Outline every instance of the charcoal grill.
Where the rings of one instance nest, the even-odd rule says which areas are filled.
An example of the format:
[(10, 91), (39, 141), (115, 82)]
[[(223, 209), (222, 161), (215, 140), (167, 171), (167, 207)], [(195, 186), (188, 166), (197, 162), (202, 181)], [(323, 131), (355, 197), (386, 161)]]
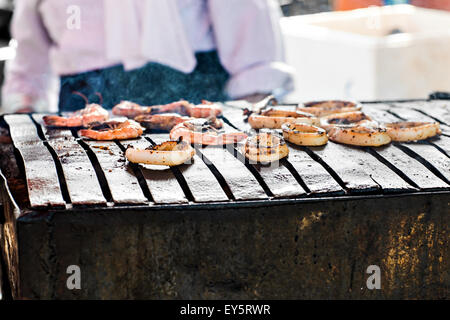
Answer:
[[(42, 124), (42, 115), (4, 115), (2, 121), (12, 140), (12, 144), (4, 143), (1, 192), (4, 213), (2, 239), (3, 254), (12, 295), (16, 298), (34, 299), (53, 298), (75, 299), (88, 298), (161, 299), (182, 298), (186, 299), (369, 298), (448, 298), (450, 281), (448, 236), (450, 191), (450, 102), (445, 100), (363, 103), (363, 111), (379, 121), (415, 120), (440, 122), (443, 133), (441, 137), (415, 143), (396, 143), (380, 148), (364, 148), (345, 146), (330, 142), (324, 147), (297, 147), (290, 144), (290, 155), (277, 166), (266, 166), (247, 163), (235, 146), (224, 148), (198, 148), (192, 164), (161, 170), (124, 162), (123, 152), (127, 145), (149, 146), (168, 138), (167, 134), (150, 133), (138, 140), (117, 142), (97, 142), (80, 140), (75, 131), (46, 129)], [(249, 128), (235, 102), (225, 104), (223, 116), (226, 125), (243, 131)], [(368, 265), (378, 265), (381, 269), (382, 290), (369, 290), (366, 285)], [(81, 289), (69, 290), (66, 285), (70, 264), (81, 268)]]

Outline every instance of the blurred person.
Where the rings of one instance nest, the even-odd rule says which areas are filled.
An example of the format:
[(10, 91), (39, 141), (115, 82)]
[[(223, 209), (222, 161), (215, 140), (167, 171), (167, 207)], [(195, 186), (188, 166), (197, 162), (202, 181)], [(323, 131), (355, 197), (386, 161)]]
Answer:
[(4, 112), (28, 111), (46, 111), (48, 83), (52, 72), (60, 77), (59, 111), (72, 111), (85, 107), (84, 94), (90, 102), (103, 102), (104, 107), (111, 108), (122, 100), (128, 100), (144, 105), (166, 104), (183, 98), (197, 104), (203, 99), (214, 101), (244, 98), (250, 100), (256, 100), (270, 93), (280, 96), (293, 89), (292, 71), (284, 62), (281, 34), (279, 26), (280, 9), (276, 0), (53, 0), (16, 0), (11, 30), (13, 38), (17, 41), (16, 57), (7, 66), (5, 83), (2, 89), (2, 104)]

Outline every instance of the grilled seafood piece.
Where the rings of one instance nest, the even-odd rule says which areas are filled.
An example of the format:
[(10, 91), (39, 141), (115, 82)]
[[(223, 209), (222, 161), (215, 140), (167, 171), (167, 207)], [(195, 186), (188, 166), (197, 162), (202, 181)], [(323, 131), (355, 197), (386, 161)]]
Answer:
[(253, 129), (260, 129), (264, 128), (271, 129), (280, 129), (283, 123), (288, 123), (299, 122), (318, 125), (320, 120), (311, 114), (303, 112), (278, 109), (272, 107), (268, 109), (262, 111), (258, 114), (253, 112), (248, 118), (249, 123)]
[(260, 132), (255, 135), (248, 137), (242, 145), (241, 150), (245, 157), (252, 161), (262, 163), (268, 163), (276, 161), (281, 159), (285, 157), (289, 154), (289, 150), (283, 138), (276, 133), (264, 132)]
[(176, 125), (170, 132), (170, 137), (172, 140), (176, 140), (181, 137), (186, 141), (194, 144), (211, 145), (224, 145), (238, 142), (248, 137), (245, 133), (236, 131), (232, 132), (226, 132), (220, 129), (223, 125), (216, 119), (210, 119), (196, 118)]
[(270, 95), (259, 102), (253, 105), (252, 110), (244, 109), (244, 113), (247, 117), (246, 122), (247, 120), (253, 129), (261, 129), (265, 128), (270, 129), (280, 129), (283, 123), (287, 123), (300, 122), (317, 125), (319, 124), (319, 119), (312, 115), (312, 114), (295, 110), (292, 110), (292, 106), (285, 106), (279, 105), (275, 97)]
[(126, 116), (130, 118), (134, 118), (140, 115), (174, 113), (184, 116), (199, 118), (217, 117), (222, 113), (222, 109), (220, 105), (203, 100), (201, 105), (194, 105), (184, 100), (179, 101), (164, 105), (158, 105), (146, 107), (127, 101), (123, 101), (117, 105), (112, 110), (112, 114), (117, 115)]
[(338, 126), (332, 127), (328, 133), (330, 140), (344, 144), (354, 145), (359, 146), (379, 146), (387, 144), (391, 142), (391, 138), (386, 131), (386, 129), (377, 127), (363, 126), (354, 125), (352, 126)]
[(327, 115), (346, 112), (357, 111), (361, 110), (361, 105), (358, 103), (350, 101), (332, 100), (322, 101), (311, 102), (300, 104), (297, 108), (298, 111), (307, 112), (319, 117), (327, 116)]
[(278, 104), (277, 100), (276, 99), (273, 95), (268, 96), (262, 100), (254, 104), (253, 105), (251, 109), (247, 108), (243, 109), (245, 115), (249, 116), (253, 113), (259, 114), (265, 109), (271, 106), (274, 106)]
[(189, 116), (190, 114), (189, 110), (190, 110), (191, 105), (188, 101), (182, 100), (180, 101), (179, 101), (164, 105), (161, 105), (151, 106), (151, 114), (173, 113), (175, 113), (184, 116)]
[(43, 117), (43, 121), (47, 126), (68, 127), (87, 127), (92, 123), (106, 121), (109, 117), (109, 113), (104, 108), (97, 104), (88, 104), (85, 108), (72, 113), (66, 116), (48, 115)]
[(176, 102), (170, 104), (158, 106), (153, 106), (151, 112), (152, 114), (171, 113), (176, 113), (185, 116), (196, 118), (214, 118), (218, 116), (222, 113), (222, 109), (220, 105), (204, 100), (203, 100), (201, 105), (195, 105), (183, 100), (182, 101)]
[(325, 144), (328, 142), (328, 138), (327, 134), (325, 130), (316, 126), (311, 125), (302, 123), (286, 123), (282, 125), (283, 135), (284, 139), (288, 141), (297, 145), (308, 146), (320, 146)]
[(333, 127), (338, 126), (343, 126), (360, 125), (378, 127), (378, 123), (374, 121), (367, 115), (360, 111), (353, 111), (351, 112), (346, 112), (328, 115), (321, 118), (320, 121), (320, 127), (321, 127), (328, 131)]
[(79, 131), (79, 135), (95, 140), (120, 140), (137, 138), (143, 134), (143, 129), (140, 124), (132, 120), (118, 121), (111, 120), (103, 123), (93, 125), (88, 129), (84, 129)]
[(145, 107), (130, 101), (122, 101), (111, 109), (114, 116), (115, 115), (122, 116), (130, 118), (134, 118), (140, 115), (147, 114), (151, 113), (151, 107)]
[(167, 141), (155, 146), (149, 148), (143, 149), (128, 147), (125, 153), (125, 157), (132, 163), (139, 163), (155, 165), (176, 166), (184, 163), (191, 159), (194, 155), (195, 151), (190, 144), (180, 139), (177, 141)]
[(404, 141), (402, 142), (422, 140), (441, 134), (440, 125), (436, 122), (409, 122), (400, 122), (388, 123), (384, 124), (388, 134), (393, 141)]
[(186, 117), (175, 113), (167, 113), (163, 114), (145, 114), (137, 116), (134, 120), (141, 124), (144, 127), (148, 129), (158, 130), (169, 131), (178, 124), (191, 119), (190, 117)]
[(213, 118), (217, 117), (222, 114), (222, 108), (219, 104), (203, 100), (202, 99), (202, 103), (198, 105), (190, 105), (188, 108), (188, 116), (198, 118)]

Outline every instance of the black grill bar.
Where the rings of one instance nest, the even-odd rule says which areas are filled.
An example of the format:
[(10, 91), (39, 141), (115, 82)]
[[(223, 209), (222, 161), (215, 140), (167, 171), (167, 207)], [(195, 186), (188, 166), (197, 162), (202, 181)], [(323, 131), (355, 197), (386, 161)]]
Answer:
[(365, 150), (375, 157), (376, 159), (384, 164), (388, 167), (410, 185), (419, 190), (421, 188), (413, 181), (399, 169), (379, 154), (376, 151), (376, 150), (370, 147), (366, 147)]
[(45, 136), (42, 129), (41, 125), (37, 123), (35, 119), (29, 113), (29, 117), (36, 127), (36, 128), (38, 135), (43, 142), (44, 145), (46, 146), (50, 153), (54, 161), (60, 185), (62, 196), (64, 200), (67, 204), (71, 204), (71, 200), (67, 186), (66, 180), (64, 175), (62, 166), (59, 158), (55, 151), (49, 144), (46, 140)]
[(291, 173), (297, 181), (302, 187), (306, 192), (308, 194), (312, 193), (311, 192), (311, 191), (299, 174), (295, 169), (291, 163), (286, 159), (282, 159), (281, 162)]
[[(112, 203), (113, 201), (112, 195), (110, 190), (104, 173), (101, 167), (95, 154), (92, 150), (83, 140), (79, 139), (77, 140), (80, 145), (86, 152), (86, 153), (91, 161), (97, 176), (98, 180), (99, 180), (102, 191), (105, 197), (108, 202)], [(75, 137), (78, 137), (77, 133), (73, 132)]]
[(204, 155), (203, 155), (199, 149), (199, 147), (194, 145), (194, 149), (196, 153), (196, 154), (204, 163), (210, 170), (215, 177), (225, 193), (229, 199), (234, 201), (236, 200), (230, 188), (222, 174), (220, 172), (208, 158)]
[(423, 142), (419, 141), (416, 143), (428, 144), (433, 146), (437, 149), (442, 153), (448, 157), (450, 158), (450, 155), (443, 149), (442, 148), (431, 141), (427, 141)]
[[(194, 197), (184, 177), (181, 173), (178, 167), (171, 167), (170, 168), (181, 187), (186, 196), (186, 198), (191, 202), (195, 202)], [(150, 142), (153, 146), (157, 145), (154, 141), (147, 136), (146, 135), (145, 139)]]
[(274, 197), (274, 195), (262, 177), (253, 165), (249, 163), (249, 161), (235, 148), (230, 145), (229, 147), (228, 145), (224, 148), (226, 149), (237, 159), (242, 162), (253, 175), (263, 189), (269, 198), (270, 197)]
[(450, 126), (449, 124), (445, 122), (440, 119), (435, 117), (424, 111), (419, 109), (414, 108), (412, 109), (420, 113), (421, 113), (426, 116), (433, 119), (437, 122), (441, 124), (446, 126)]
[(421, 163), (426, 167), (434, 174), (439, 178), (443, 180), (445, 183), (450, 184), (449, 180), (433, 165), (428, 161), (418, 154), (406, 146), (398, 143), (394, 143), (395, 146), (407, 154)]
[[(138, 165), (133, 163), (129, 163), (129, 164), (132, 169), (138, 180), (138, 182), (141, 188), (143, 193), (148, 200), (152, 203), (154, 202), (153, 196), (152, 196), (144, 177), (142, 172)], [(117, 140), (114, 141), (117, 145), (122, 151), (124, 154), (126, 150), (126, 147)]]
[(350, 192), (346, 184), (332, 168), (319, 156), (307, 147), (300, 147), (300, 149), (304, 151), (313, 159), (321, 165), (346, 192)]

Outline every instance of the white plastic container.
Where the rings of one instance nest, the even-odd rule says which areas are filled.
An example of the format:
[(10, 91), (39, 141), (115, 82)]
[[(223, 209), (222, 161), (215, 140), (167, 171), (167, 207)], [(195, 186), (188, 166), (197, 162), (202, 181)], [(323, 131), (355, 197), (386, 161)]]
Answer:
[(450, 12), (423, 9), (408, 5), (374, 7), (344, 12), (333, 12), (283, 18), (281, 24), (286, 50), (287, 62), (296, 68), (296, 90), (285, 99), (289, 101), (300, 101), (326, 99), (386, 100), (423, 98), (433, 91), (450, 91)]

